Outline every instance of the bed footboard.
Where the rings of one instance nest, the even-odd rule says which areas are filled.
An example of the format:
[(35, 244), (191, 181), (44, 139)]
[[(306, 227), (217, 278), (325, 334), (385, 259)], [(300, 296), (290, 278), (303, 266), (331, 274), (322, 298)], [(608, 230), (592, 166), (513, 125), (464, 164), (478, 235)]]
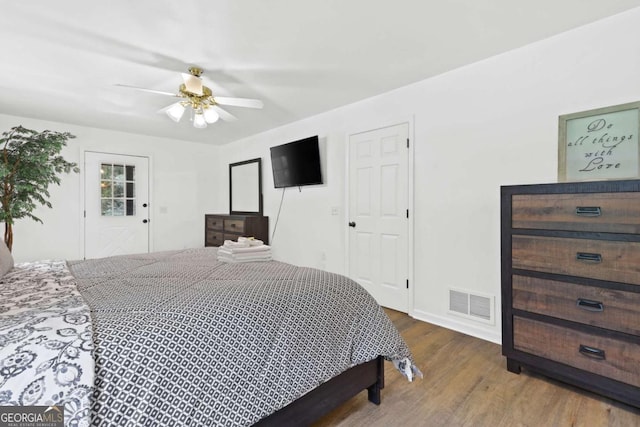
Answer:
[(254, 425), (263, 427), (268, 426), (296, 425), (303, 426), (309, 425), (366, 388), (368, 392), (368, 399), (376, 405), (380, 404), (380, 391), (384, 386), (384, 357), (378, 357), (377, 359), (355, 366), (328, 381), (280, 410), (261, 420)]

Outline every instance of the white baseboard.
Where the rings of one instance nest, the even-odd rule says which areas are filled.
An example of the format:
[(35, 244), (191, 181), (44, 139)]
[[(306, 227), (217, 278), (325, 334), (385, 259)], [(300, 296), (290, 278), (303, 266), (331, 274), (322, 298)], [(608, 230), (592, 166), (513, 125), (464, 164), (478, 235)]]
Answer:
[(412, 317), (419, 320), (469, 335), (481, 339), (501, 345), (502, 341), (501, 333), (487, 330), (487, 328), (477, 327), (468, 323), (459, 321), (455, 319), (436, 315), (418, 310), (413, 310)]

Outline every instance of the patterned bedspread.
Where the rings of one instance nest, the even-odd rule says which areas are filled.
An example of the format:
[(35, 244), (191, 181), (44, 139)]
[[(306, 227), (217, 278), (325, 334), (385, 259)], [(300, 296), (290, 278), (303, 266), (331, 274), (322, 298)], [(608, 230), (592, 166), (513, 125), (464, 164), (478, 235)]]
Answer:
[(94, 363), (92, 355), (92, 335), (89, 309), (76, 289), (75, 281), (63, 261), (20, 264), (0, 279), (0, 406), (37, 406), (63, 405), (65, 409), (65, 423), (69, 426), (85, 425), (89, 420), (89, 401), (94, 379)]
[[(215, 247), (70, 262), (66, 263), (76, 282), (62, 263), (30, 264), (23, 281), (10, 281), (12, 273), (2, 278), (2, 322), (0, 332), (0, 380), (4, 381), (0, 394), (0, 404), (65, 404), (65, 424), (76, 425), (88, 414), (92, 425), (110, 426), (205, 425), (228, 426), (251, 425), (352, 366), (383, 355), (411, 379), (413, 366), (408, 348), (386, 315), (365, 290), (344, 276), (273, 261), (235, 264), (217, 262)], [(86, 398), (93, 385), (89, 412)]]

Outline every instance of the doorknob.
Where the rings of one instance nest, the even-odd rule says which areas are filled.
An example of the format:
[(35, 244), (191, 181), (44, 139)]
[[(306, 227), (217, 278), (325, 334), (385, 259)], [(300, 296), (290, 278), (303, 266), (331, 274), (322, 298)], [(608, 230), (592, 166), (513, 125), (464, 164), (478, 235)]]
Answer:
[(356, 223), (352, 221), (353, 222), (349, 222), (348, 224), (349, 226), (354, 228), (356, 227)]
[(141, 222), (145, 223), (145, 224), (149, 222), (149, 220), (147, 219), (143, 219), (143, 221)]
[(142, 207), (143, 206), (145, 208), (148, 206), (147, 203), (143, 203)]

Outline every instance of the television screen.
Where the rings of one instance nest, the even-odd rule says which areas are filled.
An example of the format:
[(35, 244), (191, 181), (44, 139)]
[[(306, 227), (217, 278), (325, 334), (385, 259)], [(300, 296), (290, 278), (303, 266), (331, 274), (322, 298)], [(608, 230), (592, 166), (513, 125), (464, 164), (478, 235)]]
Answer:
[(271, 161), (275, 188), (310, 185), (323, 183), (321, 173), (319, 150), (318, 141), (318, 135), (278, 146), (271, 147)]

